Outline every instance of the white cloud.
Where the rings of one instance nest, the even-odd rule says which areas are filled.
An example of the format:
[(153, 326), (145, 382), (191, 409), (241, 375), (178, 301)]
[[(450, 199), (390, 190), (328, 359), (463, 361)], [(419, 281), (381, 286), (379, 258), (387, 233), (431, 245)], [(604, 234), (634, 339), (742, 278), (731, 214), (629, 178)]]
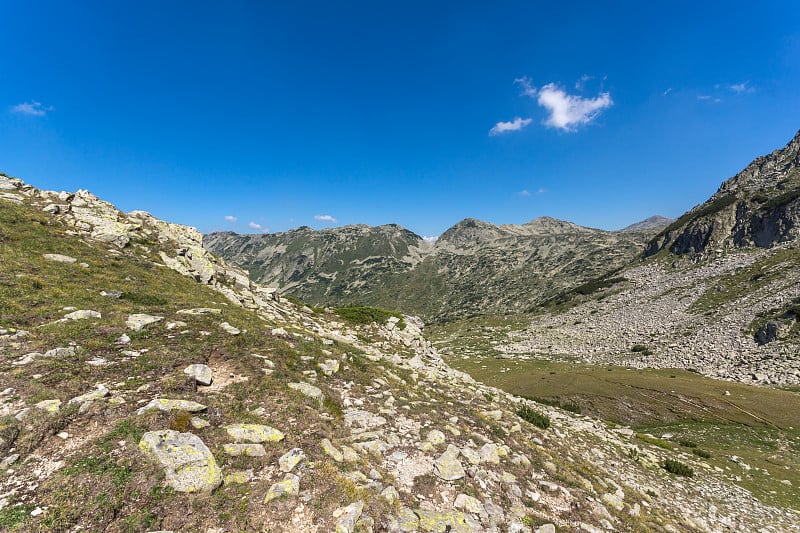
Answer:
[(495, 126), (490, 129), (489, 136), (494, 136), (513, 131), (518, 131), (522, 129), (533, 121), (529, 118), (523, 119), (519, 117), (515, 117), (511, 122), (499, 122), (495, 124)]
[(422, 236), (423, 240), (428, 242), (430, 243), (434, 243), (438, 240), (438, 236)]
[(252, 221), (248, 222), (248, 227), (252, 229), (260, 231), (263, 233), (267, 233), (269, 232), (269, 228), (267, 227)]
[(542, 194), (546, 192), (546, 189), (544, 188), (540, 188), (537, 190), (537, 194)]
[(586, 98), (576, 95), (570, 95), (553, 83), (549, 83), (541, 88), (538, 92), (537, 103), (548, 110), (550, 115), (545, 122), (546, 125), (567, 131), (573, 131), (577, 126), (589, 123), (595, 119), (601, 111), (613, 105), (613, 101), (608, 92), (602, 92), (595, 98)]
[(666, 96), (673, 91), (673, 88), (669, 87), (671, 88), (667, 88), (664, 92), (663, 90), (662, 96)]
[(527, 197), (531, 195), (531, 193), (526, 189), (524, 189), (516, 193), (519, 196)]
[(318, 221), (322, 221), (332, 223), (336, 223), (337, 219), (334, 217), (330, 215), (316, 215), (315, 214), (314, 219)]
[(55, 110), (54, 106), (43, 106), (39, 101), (32, 101), (14, 105), (9, 109), (13, 113), (23, 114), (33, 116), (45, 116), (47, 112)]
[(235, 222), (237, 221), (237, 217), (236, 216), (228, 215), (224, 217), (224, 221), (225, 220), (229, 222)]
[(697, 98), (699, 100), (708, 101), (714, 103), (720, 103), (721, 99), (720, 98), (716, 98), (709, 95), (698, 95)]
[(749, 86), (749, 81), (742, 82), (744, 83), (733, 84), (728, 87), (729, 89), (737, 94), (747, 93), (751, 93), (756, 92), (754, 88)]

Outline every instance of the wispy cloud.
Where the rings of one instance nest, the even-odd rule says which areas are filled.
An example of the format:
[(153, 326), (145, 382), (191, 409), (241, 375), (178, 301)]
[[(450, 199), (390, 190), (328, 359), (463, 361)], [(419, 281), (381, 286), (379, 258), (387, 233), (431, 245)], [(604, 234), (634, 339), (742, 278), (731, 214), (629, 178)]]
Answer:
[(713, 103), (720, 103), (722, 99), (715, 97), (710, 96), (712, 95), (698, 95), (697, 98), (698, 100), (707, 101)]
[(438, 240), (438, 236), (422, 236), (423, 240), (428, 242), (430, 243), (434, 243)]
[(673, 90), (673, 88), (671, 87), (663, 91), (662, 96), (666, 96), (672, 92)]
[(11, 106), (10, 110), (12, 113), (21, 114), (32, 116), (45, 116), (49, 112), (55, 109), (53, 106), (45, 106), (37, 101), (31, 101)]
[(267, 227), (252, 221), (248, 222), (248, 227), (255, 230), (259, 231), (263, 233), (267, 233), (269, 232), (269, 228)]
[(318, 221), (322, 221), (332, 223), (336, 223), (337, 219), (334, 217), (330, 215), (316, 215), (315, 214), (314, 219)]
[(594, 76), (591, 76), (587, 74), (585, 74), (581, 76), (581, 77), (575, 84), (575, 89), (579, 91), (581, 91), (584, 89), (586, 82), (594, 79)]
[(727, 87), (736, 94), (751, 93), (755, 92), (755, 89), (749, 85), (749, 80), (744, 82), (731, 85)]
[(519, 131), (531, 123), (533, 119), (527, 118), (523, 119), (519, 117), (515, 117), (512, 121), (506, 122), (501, 121), (495, 124), (489, 131), (489, 136), (494, 136), (514, 131)]
[(524, 190), (519, 191), (516, 193), (518, 196), (527, 197), (531, 195), (531, 193), (526, 189), (522, 189)]
[(224, 220), (228, 222), (235, 222), (237, 221), (237, 217), (236, 216), (228, 215), (224, 217)]

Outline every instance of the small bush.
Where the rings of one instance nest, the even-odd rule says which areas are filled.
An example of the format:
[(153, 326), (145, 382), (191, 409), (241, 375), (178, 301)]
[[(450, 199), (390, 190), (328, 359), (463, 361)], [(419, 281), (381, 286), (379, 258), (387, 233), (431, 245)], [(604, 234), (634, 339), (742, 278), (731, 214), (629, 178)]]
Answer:
[(639, 344), (635, 345), (634, 345), (630, 348), (631, 352), (637, 353), (641, 353), (643, 355), (652, 355), (653, 351), (648, 347), (644, 345)]
[(688, 477), (692, 477), (694, 474), (693, 469), (689, 466), (679, 461), (668, 459), (662, 465), (664, 469), (671, 473), (679, 476)]
[(550, 421), (549, 417), (532, 409), (526, 405), (517, 410), (517, 415), (524, 420), (542, 429), (547, 429), (550, 425)]
[(696, 442), (686, 439), (681, 439), (678, 441), (680, 445), (689, 448), (697, 448), (698, 444)]
[(707, 459), (711, 458), (711, 453), (705, 450), (698, 448), (692, 448), (692, 453), (697, 456), (702, 458)]
[(406, 325), (402, 314), (397, 312), (387, 310), (374, 307), (364, 306), (346, 306), (344, 307), (338, 307), (333, 309), (334, 313), (346, 321), (351, 323), (364, 325), (373, 323), (384, 324), (391, 316), (400, 319), (397, 325), (400, 330), (405, 329)]

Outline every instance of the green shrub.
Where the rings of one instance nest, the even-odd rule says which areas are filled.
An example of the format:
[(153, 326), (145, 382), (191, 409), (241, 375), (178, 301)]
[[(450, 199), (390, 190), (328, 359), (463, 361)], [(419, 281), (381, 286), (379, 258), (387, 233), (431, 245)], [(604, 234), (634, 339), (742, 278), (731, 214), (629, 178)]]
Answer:
[(681, 439), (678, 441), (680, 445), (689, 448), (697, 448), (698, 444), (696, 442), (686, 439)]
[(517, 410), (516, 414), (526, 421), (542, 429), (547, 429), (550, 425), (550, 421), (549, 417), (532, 409), (526, 405)]
[(643, 355), (652, 355), (653, 351), (648, 347), (644, 345), (636, 344), (638, 345), (634, 345), (630, 348), (631, 352), (637, 353), (641, 353)]
[(679, 476), (688, 477), (692, 477), (694, 474), (693, 469), (689, 466), (679, 461), (675, 460), (667, 459), (662, 465), (664, 469), (671, 473)]
[(711, 453), (705, 450), (698, 448), (692, 448), (692, 453), (697, 456), (705, 459), (709, 459), (711, 457)]
[(374, 323), (384, 324), (390, 317), (395, 317), (399, 319), (397, 325), (400, 330), (405, 329), (406, 325), (402, 314), (397, 312), (387, 310), (368, 306), (346, 306), (344, 307), (338, 307), (333, 309), (334, 313), (346, 321), (355, 324), (362, 324), (362, 325)]

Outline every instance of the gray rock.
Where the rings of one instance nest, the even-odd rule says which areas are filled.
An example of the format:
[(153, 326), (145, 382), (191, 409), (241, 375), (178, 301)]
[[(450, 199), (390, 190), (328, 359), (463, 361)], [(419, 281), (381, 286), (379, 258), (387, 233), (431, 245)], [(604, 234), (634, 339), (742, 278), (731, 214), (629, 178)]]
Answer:
[(77, 404), (82, 404), (103, 398), (109, 394), (109, 390), (105, 386), (101, 384), (97, 384), (95, 390), (73, 398), (68, 401), (68, 405)]
[(283, 433), (269, 426), (256, 424), (234, 424), (225, 427), (226, 432), (237, 442), (241, 441), (254, 443), (273, 442), (278, 442), (284, 439)]
[(324, 395), (320, 389), (314, 386), (304, 382), (297, 383), (288, 383), (288, 387), (301, 393), (321, 403), (324, 401)]
[(230, 456), (262, 457), (266, 455), (266, 450), (262, 444), (252, 443), (227, 443), (223, 445), (223, 452)]
[(198, 384), (206, 386), (211, 385), (212, 381), (212, 369), (208, 366), (204, 364), (192, 364), (184, 369), (184, 373), (194, 378)]
[(284, 472), (290, 472), (300, 463), (306, 459), (305, 453), (299, 448), (293, 448), (279, 458), (279, 467)]
[(220, 324), (220, 328), (231, 335), (238, 335), (242, 332), (237, 328), (236, 328), (227, 322), (224, 322)]
[(359, 501), (351, 504), (346, 507), (338, 509), (336, 513), (340, 515), (335, 527), (335, 533), (353, 533), (355, 530), (356, 524), (362, 513), (364, 505), (364, 501)]
[(190, 433), (181, 433), (171, 430), (150, 431), (144, 434), (139, 444), (140, 450), (148, 456), (155, 460), (165, 471), (167, 484), (178, 492), (211, 492), (222, 483), (223, 477), (221, 471), (209, 449), (198, 436)]
[(443, 480), (452, 481), (465, 477), (465, 472), (458, 458), (460, 452), (459, 448), (451, 444), (443, 454), (434, 461), (434, 473)]
[(43, 254), (44, 258), (50, 261), (65, 263), (71, 264), (76, 262), (77, 260), (70, 256), (59, 254)]
[(190, 400), (156, 398), (149, 402), (149, 403), (137, 410), (137, 415), (141, 415), (151, 410), (170, 411), (174, 411), (197, 412), (205, 410), (206, 406)]
[(131, 314), (126, 321), (126, 324), (128, 328), (134, 331), (141, 331), (145, 327), (151, 324), (164, 320), (164, 317), (153, 316), (146, 314)]
[(299, 491), (299, 484), (300, 478), (294, 474), (288, 473), (285, 476), (283, 481), (273, 484), (268, 491), (265, 497), (264, 504), (268, 503), (274, 499), (286, 496), (296, 495)]
[(93, 318), (100, 318), (103, 316), (99, 312), (91, 310), (78, 310), (67, 314), (63, 318), (70, 320), (77, 320)]

